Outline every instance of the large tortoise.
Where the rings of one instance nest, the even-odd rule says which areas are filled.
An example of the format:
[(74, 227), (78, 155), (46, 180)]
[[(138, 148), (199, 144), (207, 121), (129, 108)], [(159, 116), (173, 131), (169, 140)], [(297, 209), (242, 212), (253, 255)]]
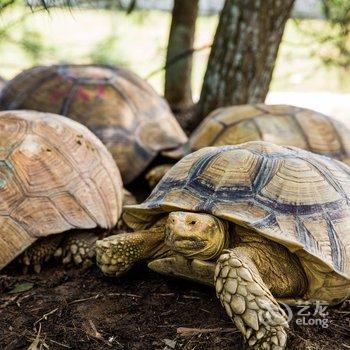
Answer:
[(113, 236), (97, 242), (97, 262), (106, 275), (118, 275), (128, 270), (137, 261), (150, 259), (149, 267), (157, 272), (188, 278), (208, 284), (215, 284), (217, 294), (227, 313), (254, 349), (284, 349), (286, 342), (286, 330), (287, 324), (284, 312), (276, 300), (291, 304), (320, 301), (332, 304), (337, 303), (350, 296), (350, 168), (341, 162), (292, 147), (284, 147), (264, 142), (250, 142), (236, 146), (208, 147), (186, 156), (169, 171), (144, 203), (125, 208), (124, 220), (137, 231)]
[(175, 149), (188, 140), (172, 113), (166, 101), (157, 94), (149, 84), (127, 69), (104, 65), (54, 65), (35, 67), (24, 71), (9, 82), (0, 96), (0, 108), (5, 110), (12, 109), (29, 109), (65, 115), (85, 125), (99, 137), (112, 154), (121, 172), (124, 184), (131, 182), (139, 175), (161, 151)]
[[(275, 105), (258, 104), (254, 105), (243, 105), (231, 107), (219, 108), (207, 116), (190, 137), (187, 143), (175, 150), (165, 153), (168, 157), (179, 159), (192, 152), (208, 146), (234, 145), (250, 141), (266, 141), (280, 145), (293, 146), (340, 160), (350, 165), (350, 131), (344, 124), (318, 112), (303, 108), (286, 105)], [(151, 186), (154, 186), (172, 165), (162, 165), (151, 170), (147, 176)]]
[(21, 259), (25, 266), (33, 265), (35, 270), (39, 271), (42, 263), (55, 254), (61, 254), (66, 261), (71, 259), (78, 264), (91, 259), (94, 255), (94, 244), (98, 236), (95, 228), (99, 227), (105, 231), (114, 227), (121, 213), (122, 203), (122, 184), (120, 174), (110, 154), (101, 142), (85, 127), (70, 119), (52, 114), (30, 111), (6, 111), (0, 113), (0, 270), (23, 252)]

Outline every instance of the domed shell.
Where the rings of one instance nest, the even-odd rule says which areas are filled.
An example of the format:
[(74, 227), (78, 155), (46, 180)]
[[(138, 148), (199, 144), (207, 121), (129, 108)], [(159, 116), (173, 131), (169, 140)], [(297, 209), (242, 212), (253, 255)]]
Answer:
[(88, 229), (96, 227), (109, 228), (114, 227), (121, 213), (122, 201), (122, 184), (120, 174), (111, 156), (102, 143), (85, 127), (67, 118), (52, 114), (29, 111), (6, 111), (0, 113), (0, 269), (6, 265), (39, 238), (73, 229)]
[(88, 65), (57, 65), (48, 67), (42, 66), (32, 68), (21, 73), (7, 84), (0, 97), (0, 109), (29, 109), (65, 115), (85, 125), (99, 137), (112, 154), (121, 172), (124, 183), (128, 183), (137, 177), (162, 150), (171, 150), (186, 142), (187, 138), (171, 111), (166, 101), (157, 94), (149, 84), (128, 70), (112, 66)]
[(315, 111), (288, 105), (274, 105), (259, 104), (255, 105), (244, 105), (217, 109), (207, 116), (193, 133), (188, 142), (182, 148), (166, 154), (172, 157), (178, 158), (207, 146), (233, 145), (251, 141), (263, 141), (270, 142), (280, 145), (292, 146), (340, 160), (350, 165), (350, 130), (342, 123)]
[(180, 210), (209, 213), (255, 231), (268, 238), (285, 246), (299, 257), (309, 280), (309, 289), (305, 298), (312, 300), (339, 301), (350, 295), (350, 168), (341, 162), (294, 148), (285, 147), (263, 142), (249, 142), (238, 146), (207, 147), (188, 155), (176, 164), (165, 176), (143, 204), (126, 207), (124, 218), (127, 224), (136, 229), (148, 228), (162, 213)]

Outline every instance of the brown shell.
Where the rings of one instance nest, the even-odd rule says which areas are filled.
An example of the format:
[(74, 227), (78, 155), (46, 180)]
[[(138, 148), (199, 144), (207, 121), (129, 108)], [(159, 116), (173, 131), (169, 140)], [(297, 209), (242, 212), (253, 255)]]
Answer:
[(325, 155), (342, 161), (350, 165), (350, 130), (343, 124), (325, 115), (311, 110), (287, 105), (274, 105), (259, 104), (255, 105), (244, 105), (217, 109), (207, 116), (191, 136), (188, 143), (181, 149), (172, 153), (173, 157), (180, 157), (193, 151), (209, 146), (233, 145), (251, 141), (262, 141), (271, 142), (280, 145), (293, 146), (319, 154)]
[(124, 183), (128, 183), (135, 179), (162, 150), (170, 150), (178, 147), (187, 141), (186, 136), (170, 110), (165, 100), (158, 95), (149, 84), (128, 70), (110, 66), (88, 65), (60, 65), (47, 67), (41, 66), (26, 70), (10, 81), (0, 96), (0, 109), (29, 109), (65, 115), (85, 125), (99, 137), (113, 155), (121, 172)]
[(143, 204), (126, 207), (124, 218), (127, 224), (136, 229), (148, 228), (162, 213), (181, 210), (208, 213), (251, 229), (272, 240), (284, 245), (291, 251), (298, 255), (309, 279), (309, 290), (305, 298), (335, 302), (339, 301), (350, 295), (350, 168), (341, 162), (298, 149), (279, 146), (264, 142), (250, 142), (236, 146), (208, 147), (193, 153), (180, 160), (165, 176)]
[(121, 213), (122, 201), (122, 183), (120, 174), (110, 154), (99, 140), (85, 127), (67, 118), (52, 114), (29, 111), (0, 112), (0, 269), (16, 257), (38, 238), (74, 229), (87, 229), (96, 227), (109, 228), (114, 227)]

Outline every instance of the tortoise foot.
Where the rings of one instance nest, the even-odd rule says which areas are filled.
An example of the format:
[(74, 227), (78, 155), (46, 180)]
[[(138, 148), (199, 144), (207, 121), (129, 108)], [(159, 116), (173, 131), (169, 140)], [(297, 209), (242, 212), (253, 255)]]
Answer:
[(22, 265), (24, 274), (28, 273), (29, 270), (33, 269), (37, 273), (41, 273), (42, 265), (53, 257), (55, 252), (59, 246), (59, 245), (62, 240), (63, 235), (56, 235), (54, 236), (46, 237), (38, 240), (34, 244), (24, 251), (24, 253), (20, 256), (19, 261)]
[(73, 264), (81, 266), (86, 267), (93, 265), (95, 256), (95, 244), (98, 238), (96, 234), (92, 232), (77, 232), (69, 235), (64, 241), (60, 247), (56, 250), (55, 255), (56, 257), (60, 256), (64, 265)]
[(119, 234), (110, 236), (96, 242), (96, 258), (97, 264), (105, 275), (110, 276), (119, 276), (127, 271), (138, 261), (141, 254), (141, 249), (140, 242), (134, 234), (130, 233)]
[(226, 311), (237, 327), (242, 333), (251, 348), (257, 350), (265, 349), (278, 350), (285, 349), (287, 337), (286, 330), (288, 327), (287, 316), (275, 299), (261, 278), (255, 266), (249, 258), (236, 253), (234, 248), (230, 251), (227, 251), (223, 254), (219, 258), (215, 272), (215, 283), (217, 295)]
[(128, 233), (122, 233), (110, 236), (96, 242), (96, 258), (98, 266), (99, 266), (104, 274), (110, 276), (118, 276), (124, 273), (133, 267), (138, 262), (159, 256), (164, 249), (164, 229), (161, 225), (147, 230)]

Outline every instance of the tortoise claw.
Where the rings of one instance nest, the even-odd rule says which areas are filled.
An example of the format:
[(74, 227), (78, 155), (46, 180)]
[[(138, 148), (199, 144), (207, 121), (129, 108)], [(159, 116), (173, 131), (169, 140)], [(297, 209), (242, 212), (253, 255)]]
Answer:
[(64, 265), (72, 263), (75, 265), (83, 266), (91, 266), (93, 263), (93, 259), (95, 256), (95, 243), (98, 238), (94, 233), (90, 232), (80, 232), (72, 235), (67, 238), (61, 248), (62, 252), (62, 261)]
[(55, 257), (57, 258), (62, 256), (63, 255), (63, 251), (61, 247), (59, 248), (55, 251), (54, 256)]
[(35, 272), (36, 273), (40, 273), (42, 268), (41, 265), (42, 264), (35, 264), (33, 267), (33, 268)]

